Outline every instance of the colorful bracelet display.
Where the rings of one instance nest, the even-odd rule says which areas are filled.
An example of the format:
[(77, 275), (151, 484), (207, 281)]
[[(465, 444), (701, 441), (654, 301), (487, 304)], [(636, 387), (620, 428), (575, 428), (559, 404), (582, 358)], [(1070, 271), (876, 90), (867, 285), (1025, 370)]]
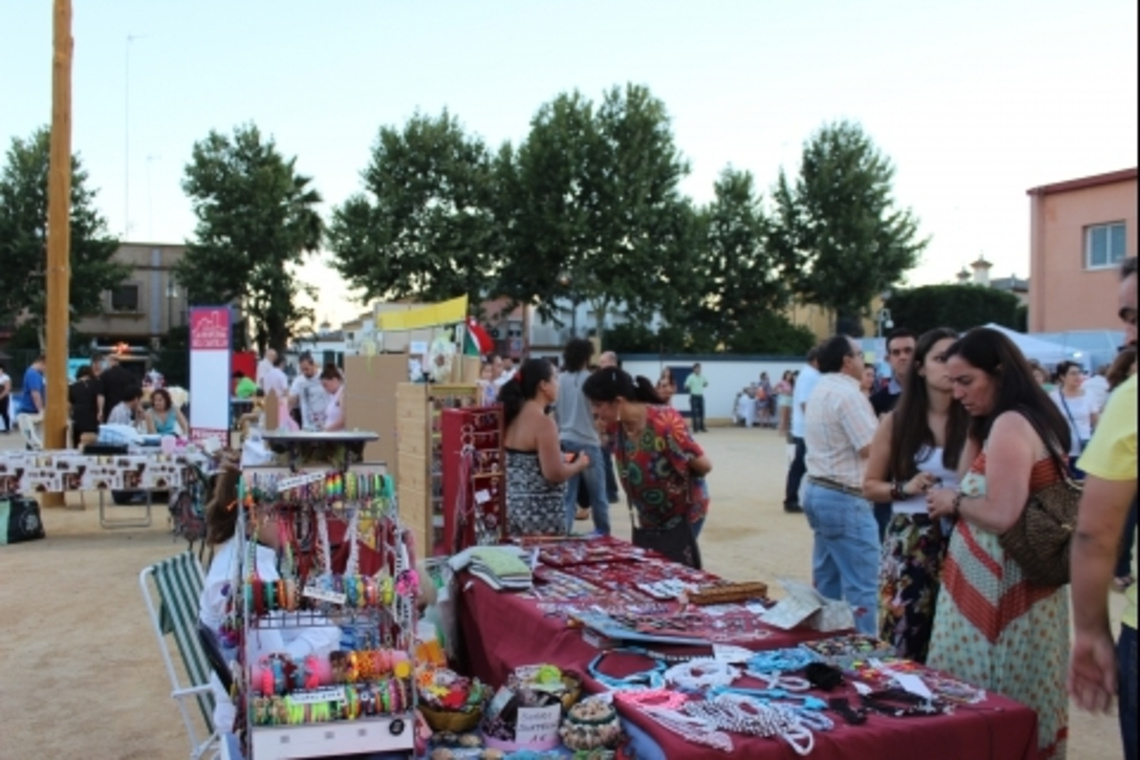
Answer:
[(252, 699), (251, 724), (259, 726), (278, 726), (350, 720), (408, 712), (414, 705), (409, 679), (390, 677), (367, 683), (347, 684), (307, 694), (303, 693), (271, 696), (256, 696)]
[(325, 663), (315, 655), (308, 655), (301, 663), (284, 654), (276, 653), (263, 656), (253, 674), (253, 687), (256, 694), (261, 697), (286, 696), (297, 692), (317, 690), (330, 684), (334, 686), (367, 683), (386, 678), (409, 682), (413, 673), (413, 666), (406, 651), (382, 648), (373, 650), (337, 651), (330, 653)]
[(418, 575), (413, 569), (401, 572), (395, 579), (382, 573), (376, 576), (354, 575), (347, 576), (333, 575), (322, 576), (303, 588), (291, 577), (266, 582), (255, 577), (242, 585), (248, 608), (257, 617), (278, 611), (293, 611), (309, 609), (323, 609), (329, 605), (358, 610), (390, 606), (397, 596), (414, 597), (419, 588)]

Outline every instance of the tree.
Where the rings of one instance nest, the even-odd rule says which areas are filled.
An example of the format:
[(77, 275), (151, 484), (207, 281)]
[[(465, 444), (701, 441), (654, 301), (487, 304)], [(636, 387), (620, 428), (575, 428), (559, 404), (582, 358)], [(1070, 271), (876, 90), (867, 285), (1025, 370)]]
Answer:
[[(45, 282), (50, 131), (46, 127), (36, 130), (28, 140), (15, 138), (6, 154), (6, 162), (0, 172), (0, 271), (0, 322), (12, 322), (26, 310), (42, 349), (46, 299)], [(118, 240), (108, 234), (105, 221), (95, 208), (96, 191), (87, 188), (89, 178), (76, 154), (71, 161), (72, 176), (70, 222), (70, 310), (73, 318), (102, 313), (105, 305), (104, 293), (121, 283), (129, 273), (130, 269), (111, 260), (119, 245)]]
[(891, 313), (892, 320), (896, 325), (905, 326), (920, 333), (939, 327), (949, 327), (961, 331), (991, 322), (1017, 330), (1019, 299), (1012, 293), (978, 285), (944, 284), (918, 287), (894, 293), (887, 304)]
[(467, 136), (459, 122), (445, 110), (438, 119), (416, 113), (401, 131), (386, 126), (381, 129), (368, 167), (363, 172), (365, 192), (354, 195), (334, 211), (329, 234), (335, 269), (355, 287), (363, 288), (365, 298), (416, 298), (440, 300), (467, 294), (475, 303), (487, 297), (496, 261), (497, 232), (492, 217), (492, 160), (482, 140)]
[(788, 296), (781, 272), (767, 245), (767, 223), (754, 189), (753, 176), (748, 172), (726, 168), (713, 186), (715, 197), (705, 212), (706, 242), (697, 263), (696, 279), (702, 284), (703, 300), (698, 318), (713, 329), (718, 344), (732, 351), (740, 351), (740, 344), (756, 342), (749, 336), (750, 328), (764, 325), (771, 321), (759, 318), (780, 310)]
[(506, 232), (506, 253), (497, 281), (497, 291), (519, 303), (533, 304), (541, 317), (561, 324), (557, 303), (560, 298), (575, 305), (587, 300), (589, 281), (586, 274), (577, 271), (594, 244), (590, 227), (596, 204), (596, 160), (599, 138), (591, 102), (576, 91), (559, 94), (554, 100), (541, 106), (531, 122), (529, 135), (516, 152), (504, 145), (495, 160), (496, 212), (499, 227)]
[(894, 167), (856, 123), (842, 122), (824, 126), (804, 144), (799, 175), (793, 189), (781, 169), (774, 195), (777, 210), (773, 232), (775, 253), (795, 275), (795, 289), (802, 300), (831, 309), (838, 318), (851, 320), (866, 313), (874, 296), (897, 283), (907, 270), (913, 268), (928, 241), (917, 239), (918, 220), (909, 209), (897, 209), (892, 194)]
[(188, 241), (186, 252), (175, 274), (195, 303), (229, 303), (241, 298), (243, 311), (251, 322), (259, 352), (271, 347), (283, 351), (291, 335), (314, 317), (311, 309), (299, 306), (296, 299), (303, 292), (315, 299), (315, 289), (299, 283), (293, 269), (320, 245), (324, 225), (315, 208), (322, 198), (310, 185), (311, 179), (296, 172), (296, 158), (284, 159), (271, 138), (265, 140), (255, 125), (236, 127), (232, 138), (213, 131), (193, 148), (191, 161), (186, 167), (183, 188), (190, 197), (198, 220), (193, 241)]
[[(669, 289), (667, 278), (678, 270), (672, 262), (685, 251), (681, 243), (686, 234), (688, 211), (676, 185), (688, 169), (675, 147), (665, 106), (643, 86), (630, 85), (609, 90), (598, 108), (577, 92), (562, 94), (540, 108), (531, 123), (531, 130), (508, 167), (500, 163), (499, 172), (510, 172), (511, 195), (518, 203), (510, 220), (506, 264), (500, 278), (501, 288), (519, 301), (539, 304), (540, 314), (558, 319), (553, 307), (556, 299), (591, 304), (599, 339), (608, 316), (619, 308), (636, 318), (647, 321), (660, 309)], [(651, 287), (665, 278), (665, 287)]]

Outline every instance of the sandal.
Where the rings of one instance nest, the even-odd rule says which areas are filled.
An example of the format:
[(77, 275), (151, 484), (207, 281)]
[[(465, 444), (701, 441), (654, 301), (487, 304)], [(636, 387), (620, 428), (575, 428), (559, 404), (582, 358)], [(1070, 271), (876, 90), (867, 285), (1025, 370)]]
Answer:
[(575, 521), (581, 521), (585, 520), (590, 519), (591, 515), (591, 510), (587, 508), (578, 507), (576, 511), (575, 516)]
[(1135, 583), (1135, 579), (1132, 575), (1127, 575), (1114, 578), (1113, 585), (1115, 589), (1120, 592), (1124, 592)]

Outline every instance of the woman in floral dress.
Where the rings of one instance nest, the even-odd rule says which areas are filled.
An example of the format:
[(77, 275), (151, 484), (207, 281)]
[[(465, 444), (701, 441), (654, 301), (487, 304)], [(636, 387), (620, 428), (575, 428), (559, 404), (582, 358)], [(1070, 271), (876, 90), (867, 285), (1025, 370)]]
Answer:
[(995, 330), (977, 327), (951, 346), (946, 355), (955, 397), (971, 416), (970, 439), (962, 462), (970, 463), (959, 490), (937, 489), (927, 494), (928, 512), (932, 518), (957, 518), (946, 557), (927, 664), (1031, 706), (1038, 714), (1038, 744), (1041, 758), (1065, 758), (1068, 725), (1067, 664), (1069, 649), (1068, 593), (1065, 587), (1043, 587), (1029, 583), (1017, 562), (1002, 549), (998, 538), (1018, 521), (1030, 494), (1065, 477), (1052, 454), (1070, 451), (1070, 426), (1034, 379), (1025, 358), (1009, 339)]
[(966, 441), (970, 416), (954, 399), (943, 353), (957, 340), (957, 332), (947, 327), (929, 331), (919, 338), (908, 375), (901, 379), (904, 390), (894, 410), (883, 417), (872, 443), (863, 485), (864, 496), (875, 503), (892, 503), (892, 516), (884, 538), (880, 571), (880, 637), (893, 645), (898, 656), (926, 662), (947, 539), (939, 522), (927, 514), (925, 493), (934, 487), (955, 488), (958, 483), (957, 469)]
[(672, 407), (663, 405), (651, 382), (643, 377), (634, 378), (618, 368), (605, 368), (594, 373), (583, 385), (583, 391), (590, 401), (598, 421), (616, 431), (615, 463), (622, 484), (642, 528), (669, 528), (682, 518), (690, 524), (695, 537), (699, 534), (709, 507), (708, 489), (704, 478), (712, 469), (711, 461), (694, 439), (681, 415)]

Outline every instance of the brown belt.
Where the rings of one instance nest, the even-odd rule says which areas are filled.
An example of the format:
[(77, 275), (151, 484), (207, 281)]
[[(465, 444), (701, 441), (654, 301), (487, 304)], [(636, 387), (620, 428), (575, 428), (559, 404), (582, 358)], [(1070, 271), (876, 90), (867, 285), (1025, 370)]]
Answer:
[(808, 476), (808, 481), (821, 487), (841, 492), (845, 494), (861, 498), (865, 498), (861, 489), (851, 487), (834, 480), (813, 476)]

